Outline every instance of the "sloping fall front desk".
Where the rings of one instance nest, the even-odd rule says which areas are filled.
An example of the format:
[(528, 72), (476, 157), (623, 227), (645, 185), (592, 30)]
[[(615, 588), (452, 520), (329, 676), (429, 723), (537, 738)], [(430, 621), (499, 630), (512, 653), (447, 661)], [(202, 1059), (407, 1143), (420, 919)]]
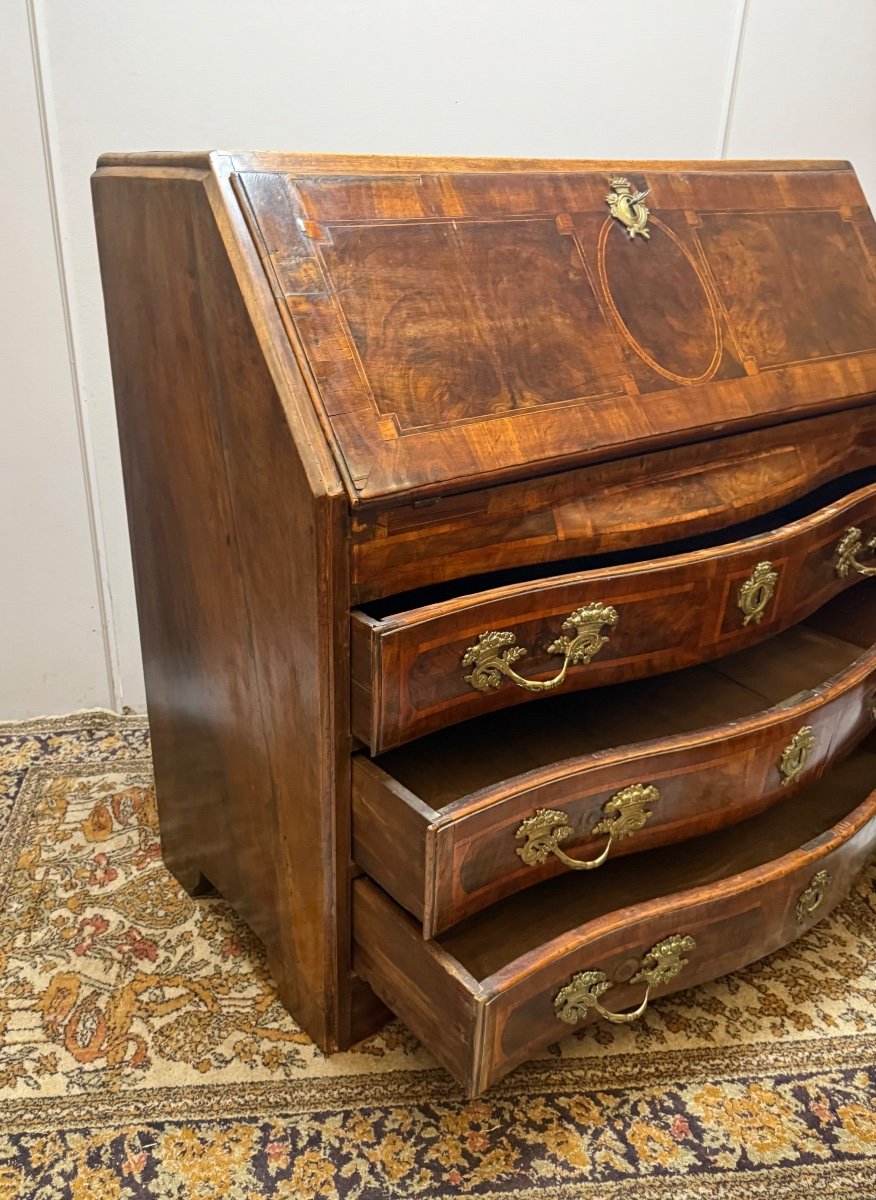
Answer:
[(190, 892), (211, 882), (264, 940), (284, 1004), (326, 1051), (352, 1044), (396, 1012), (472, 1095), (587, 1020), (634, 1021), (654, 999), (738, 968), (799, 936), (844, 897), (876, 842), (876, 229), (853, 171), (845, 162), (601, 163), (209, 153), (105, 155), (93, 181), (165, 861)]

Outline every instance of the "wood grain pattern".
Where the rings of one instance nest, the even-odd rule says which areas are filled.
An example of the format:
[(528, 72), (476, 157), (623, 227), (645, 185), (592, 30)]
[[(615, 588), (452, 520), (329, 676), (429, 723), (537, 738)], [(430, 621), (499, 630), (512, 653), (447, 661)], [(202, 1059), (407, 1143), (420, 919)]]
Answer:
[[(571, 1029), (554, 1012), (553, 996), (578, 970), (601, 969), (615, 984), (602, 1000), (618, 1012), (640, 1003), (643, 989), (627, 984), (643, 954), (658, 941), (677, 933), (692, 934), (697, 943), (681, 973), (655, 995), (684, 989), (739, 968), (787, 944), (832, 909), (846, 893), (876, 847), (876, 756), (860, 750), (822, 781), (759, 817), (687, 844), (683, 856), (674, 847), (615, 863), (597, 888), (582, 887), (582, 879), (566, 877), (503, 902), (436, 940), (422, 940), (418, 924), (364, 876), (354, 883), (354, 964), (472, 1096)], [(831, 875), (824, 901), (810, 918), (799, 922), (795, 911), (798, 897), (821, 869)], [(439, 1004), (423, 1003), (422, 998), (441, 987)]]
[(313, 396), (355, 504), (400, 494), (438, 494), (655, 447), (699, 439), (718, 424), (726, 430), (771, 424), (868, 396), (876, 389), (876, 288), (872, 220), (852, 171), (765, 173), (754, 164), (733, 174), (642, 168), (631, 173), (636, 187), (650, 188), (651, 240), (630, 240), (606, 210), (607, 175), (574, 167), (556, 172), (448, 171), (377, 175), (252, 171), (240, 177), (289, 334), (306, 363)]
[(866, 407), (658, 452), (454, 496), (378, 509), (361, 507), (352, 515), (352, 586), (354, 604), (440, 582), (528, 564), (629, 550), (634, 545), (654, 545), (713, 532), (767, 514), (846, 474), (876, 465), (876, 404)]
[[(406, 909), (421, 919), (428, 938), (503, 897), (569, 870), (556, 858), (528, 866), (520, 860), (515, 832), (539, 808), (563, 812), (575, 835), (563, 841), (563, 851), (578, 859), (592, 859), (605, 847), (605, 836), (591, 834), (606, 801), (619, 790), (638, 783), (657, 786), (660, 794), (647, 825), (612, 847), (611, 859), (696, 836), (749, 817), (812, 781), (861, 741), (876, 725), (876, 584), (871, 582), (841, 595), (818, 614), (819, 624), (843, 631), (835, 637), (804, 624), (714, 664), (467, 723), (407, 745), (373, 760), (360, 753), (353, 758), (353, 852), (357, 862)], [(778, 769), (783, 751), (803, 726), (813, 729), (816, 746), (802, 773), (789, 786)]]
[[(615, 607), (619, 617), (607, 643), (591, 662), (570, 668), (562, 692), (605, 685), (689, 665), (742, 649), (799, 621), (860, 576), (838, 577), (834, 563), (835, 544), (849, 526), (876, 521), (876, 485), (870, 485), (817, 513), (760, 537), (684, 555), (505, 586), (376, 619), (357, 609), (352, 615), (354, 654), (353, 732), (375, 753), (476, 715), (543, 698), (509, 681), (485, 692), (466, 682), (462, 658), (484, 631), (511, 631), (528, 654), (516, 667), (528, 680), (554, 677), (562, 660), (547, 652), (548, 645), (560, 635), (563, 622), (577, 608), (595, 602)], [(745, 623), (738, 601), (740, 588), (761, 560), (769, 560), (778, 573), (777, 589), (760, 622)], [(370, 646), (370, 674), (363, 678), (356, 670), (369, 659), (364, 647)]]

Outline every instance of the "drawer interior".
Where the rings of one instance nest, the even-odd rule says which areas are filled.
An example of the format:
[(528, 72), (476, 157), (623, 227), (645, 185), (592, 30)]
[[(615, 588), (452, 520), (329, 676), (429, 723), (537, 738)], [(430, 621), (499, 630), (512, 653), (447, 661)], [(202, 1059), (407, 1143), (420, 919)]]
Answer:
[(736, 721), (792, 700), (820, 686), (859, 657), (863, 649), (876, 643), (876, 579), (862, 582), (837, 596), (804, 622), (760, 644), (705, 665), (609, 687), (545, 699), (538, 703), (464, 722), (377, 756), (374, 762), (432, 809), (437, 811), (474, 792), (519, 775), (583, 755)]
[(876, 734), (816, 783), (761, 814), (735, 826), (685, 842), (607, 864), (600, 870), (598, 880), (583, 879), (573, 874), (547, 881), (510, 897), (469, 918), (433, 939), (477, 980), (483, 980), (538, 947), (608, 913), (653, 899), (722, 880), (778, 859), (818, 838), (857, 807), (876, 786)]

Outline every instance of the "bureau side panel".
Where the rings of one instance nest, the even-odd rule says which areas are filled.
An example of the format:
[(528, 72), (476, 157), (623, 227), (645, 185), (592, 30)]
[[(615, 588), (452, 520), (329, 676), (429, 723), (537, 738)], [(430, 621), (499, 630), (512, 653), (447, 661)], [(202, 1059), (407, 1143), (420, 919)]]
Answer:
[(342, 1004), (337, 980), (348, 977), (347, 935), (338, 938), (338, 924), (347, 922), (346, 885), (337, 887), (338, 865), (348, 854), (344, 821), (346, 774), (337, 770), (347, 724), (345, 621), (337, 619), (345, 577), (346, 506), (341, 495), (314, 494), (223, 244), (205, 185), (210, 177), (189, 172), (98, 173), (94, 191), (165, 860), (190, 891), (206, 875), (266, 943), (284, 1001), (307, 1031), (325, 1048), (337, 1045)]

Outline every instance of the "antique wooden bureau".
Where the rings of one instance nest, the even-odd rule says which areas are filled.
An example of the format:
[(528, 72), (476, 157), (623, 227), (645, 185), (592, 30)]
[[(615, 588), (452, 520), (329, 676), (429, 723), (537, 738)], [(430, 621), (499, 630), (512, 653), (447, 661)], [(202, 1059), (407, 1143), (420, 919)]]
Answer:
[(123, 457), (165, 862), (191, 893), (212, 883), (264, 939), (285, 1005), (324, 1049), (349, 1046), (396, 1012), (472, 1094), (588, 1020), (633, 1021), (653, 998), (728, 973), (800, 936), (845, 895), (876, 843), (876, 227), (847, 162), (628, 163), (390, 158), (219, 153), (105, 155), (94, 177), (94, 199)]

